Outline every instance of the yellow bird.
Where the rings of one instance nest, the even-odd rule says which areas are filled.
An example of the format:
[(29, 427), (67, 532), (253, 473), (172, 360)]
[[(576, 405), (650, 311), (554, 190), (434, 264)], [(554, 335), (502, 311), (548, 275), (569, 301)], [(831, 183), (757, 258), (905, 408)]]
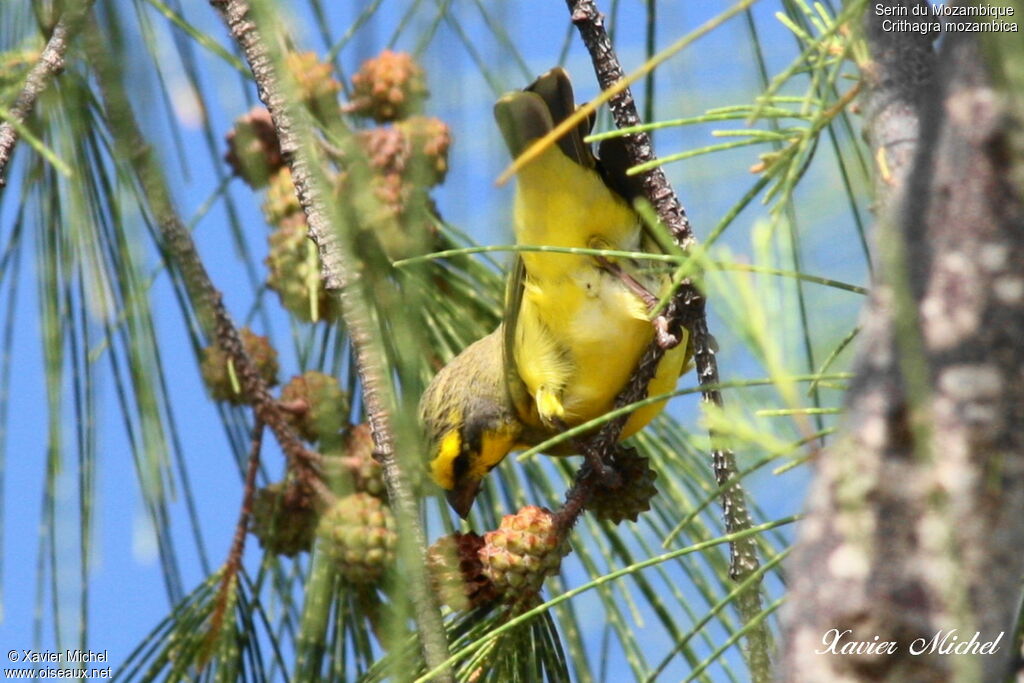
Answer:
[[(669, 276), (642, 263), (595, 256), (525, 251), (514, 261), (507, 294), (505, 322), (499, 329), (469, 347), (438, 373), (421, 400), (420, 411), (432, 445), (431, 473), (461, 517), (466, 517), (487, 472), (512, 451), (529, 447), (567, 428), (608, 413), (655, 334), (649, 315), (652, 302), (669, 287)], [(587, 119), (517, 173), (513, 224), (518, 244), (630, 251), (655, 251), (655, 243), (646, 236), (643, 223), (626, 198), (638, 194), (637, 182), (625, 175), (626, 158), (619, 138), (602, 142), (599, 160), (583, 140), (594, 122)], [(524, 90), (504, 95), (495, 106), (496, 119), (513, 159), (576, 110), (572, 88), (566, 71), (556, 67)], [(648, 389), (650, 395), (671, 391), (690, 360), (688, 339), (666, 352)], [(635, 410), (623, 428), (622, 439), (644, 427), (663, 407), (663, 402)], [(551, 454), (571, 454), (571, 446), (565, 445)]]

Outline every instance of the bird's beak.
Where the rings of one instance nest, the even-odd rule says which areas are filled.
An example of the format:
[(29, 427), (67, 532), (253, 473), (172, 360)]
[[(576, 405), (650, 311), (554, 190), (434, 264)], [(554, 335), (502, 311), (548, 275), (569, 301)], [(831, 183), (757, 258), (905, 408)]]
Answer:
[(481, 486), (481, 481), (477, 480), (465, 480), (467, 481), (458, 482), (453, 489), (446, 491), (446, 498), (451, 507), (455, 510), (462, 519), (466, 519), (469, 513)]

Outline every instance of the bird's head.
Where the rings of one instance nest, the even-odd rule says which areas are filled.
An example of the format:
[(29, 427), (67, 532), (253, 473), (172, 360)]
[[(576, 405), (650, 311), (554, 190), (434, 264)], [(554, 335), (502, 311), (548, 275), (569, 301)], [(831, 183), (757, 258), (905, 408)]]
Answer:
[(515, 430), (501, 420), (492, 420), (493, 416), (477, 415), (453, 422), (437, 444), (430, 465), (430, 472), (435, 482), (444, 489), (446, 498), (451, 506), (463, 519), (467, 517), (474, 501), (479, 492), (484, 476), (508, 454), (516, 444)]
[(429, 443), (430, 456), (429, 469), (432, 478), (445, 492), (447, 500), (460, 517), (466, 518), (479, 491), (484, 476), (518, 445), (522, 424), (514, 407), (508, 389), (503, 365), (500, 334), (495, 332), (467, 348), (437, 374), (420, 400), (420, 415)]

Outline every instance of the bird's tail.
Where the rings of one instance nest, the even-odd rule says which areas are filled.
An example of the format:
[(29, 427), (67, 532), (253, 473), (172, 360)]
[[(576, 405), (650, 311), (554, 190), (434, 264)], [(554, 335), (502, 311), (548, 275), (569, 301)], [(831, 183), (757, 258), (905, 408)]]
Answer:
[[(512, 156), (517, 157), (533, 142), (547, 134), (575, 111), (576, 107), (572, 86), (567, 72), (559, 66), (543, 74), (523, 90), (506, 94), (495, 105), (495, 118)], [(594, 122), (594, 115), (590, 114), (558, 140), (557, 144), (564, 154), (580, 165), (590, 168), (595, 167), (595, 159), (590, 146), (584, 142), (584, 137), (589, 134)]]

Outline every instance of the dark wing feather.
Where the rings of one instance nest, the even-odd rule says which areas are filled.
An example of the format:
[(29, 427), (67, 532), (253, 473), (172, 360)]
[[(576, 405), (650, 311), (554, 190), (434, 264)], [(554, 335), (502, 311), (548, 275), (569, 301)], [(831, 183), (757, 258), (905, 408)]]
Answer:
[[(540, 95), (546, 104), (552, 120), (553, 126), (557, 126), (577, 110), (573, 90), (567, 71), (557, 66), (541, 76), (524, 90)], [(582, 140), (589, 133), (593, 123), (593, 117), (588, 117), (558, 140), (559, 147), (570, 159), (583, 166), (590, 168), (594, 167), (595, 160), (590, 146)]]
[(525, 266), (521, 257), (516, 253), (508, 278), (506, 287), (505, 310), (502, 335), (503, 339), (503, 358), (506, 381), (512, 402), (518, 411), (524, 412), (529, 404), (530, 398), (526, 387), (519, 374), (514, 355), (517, 324), (524, 291)]

